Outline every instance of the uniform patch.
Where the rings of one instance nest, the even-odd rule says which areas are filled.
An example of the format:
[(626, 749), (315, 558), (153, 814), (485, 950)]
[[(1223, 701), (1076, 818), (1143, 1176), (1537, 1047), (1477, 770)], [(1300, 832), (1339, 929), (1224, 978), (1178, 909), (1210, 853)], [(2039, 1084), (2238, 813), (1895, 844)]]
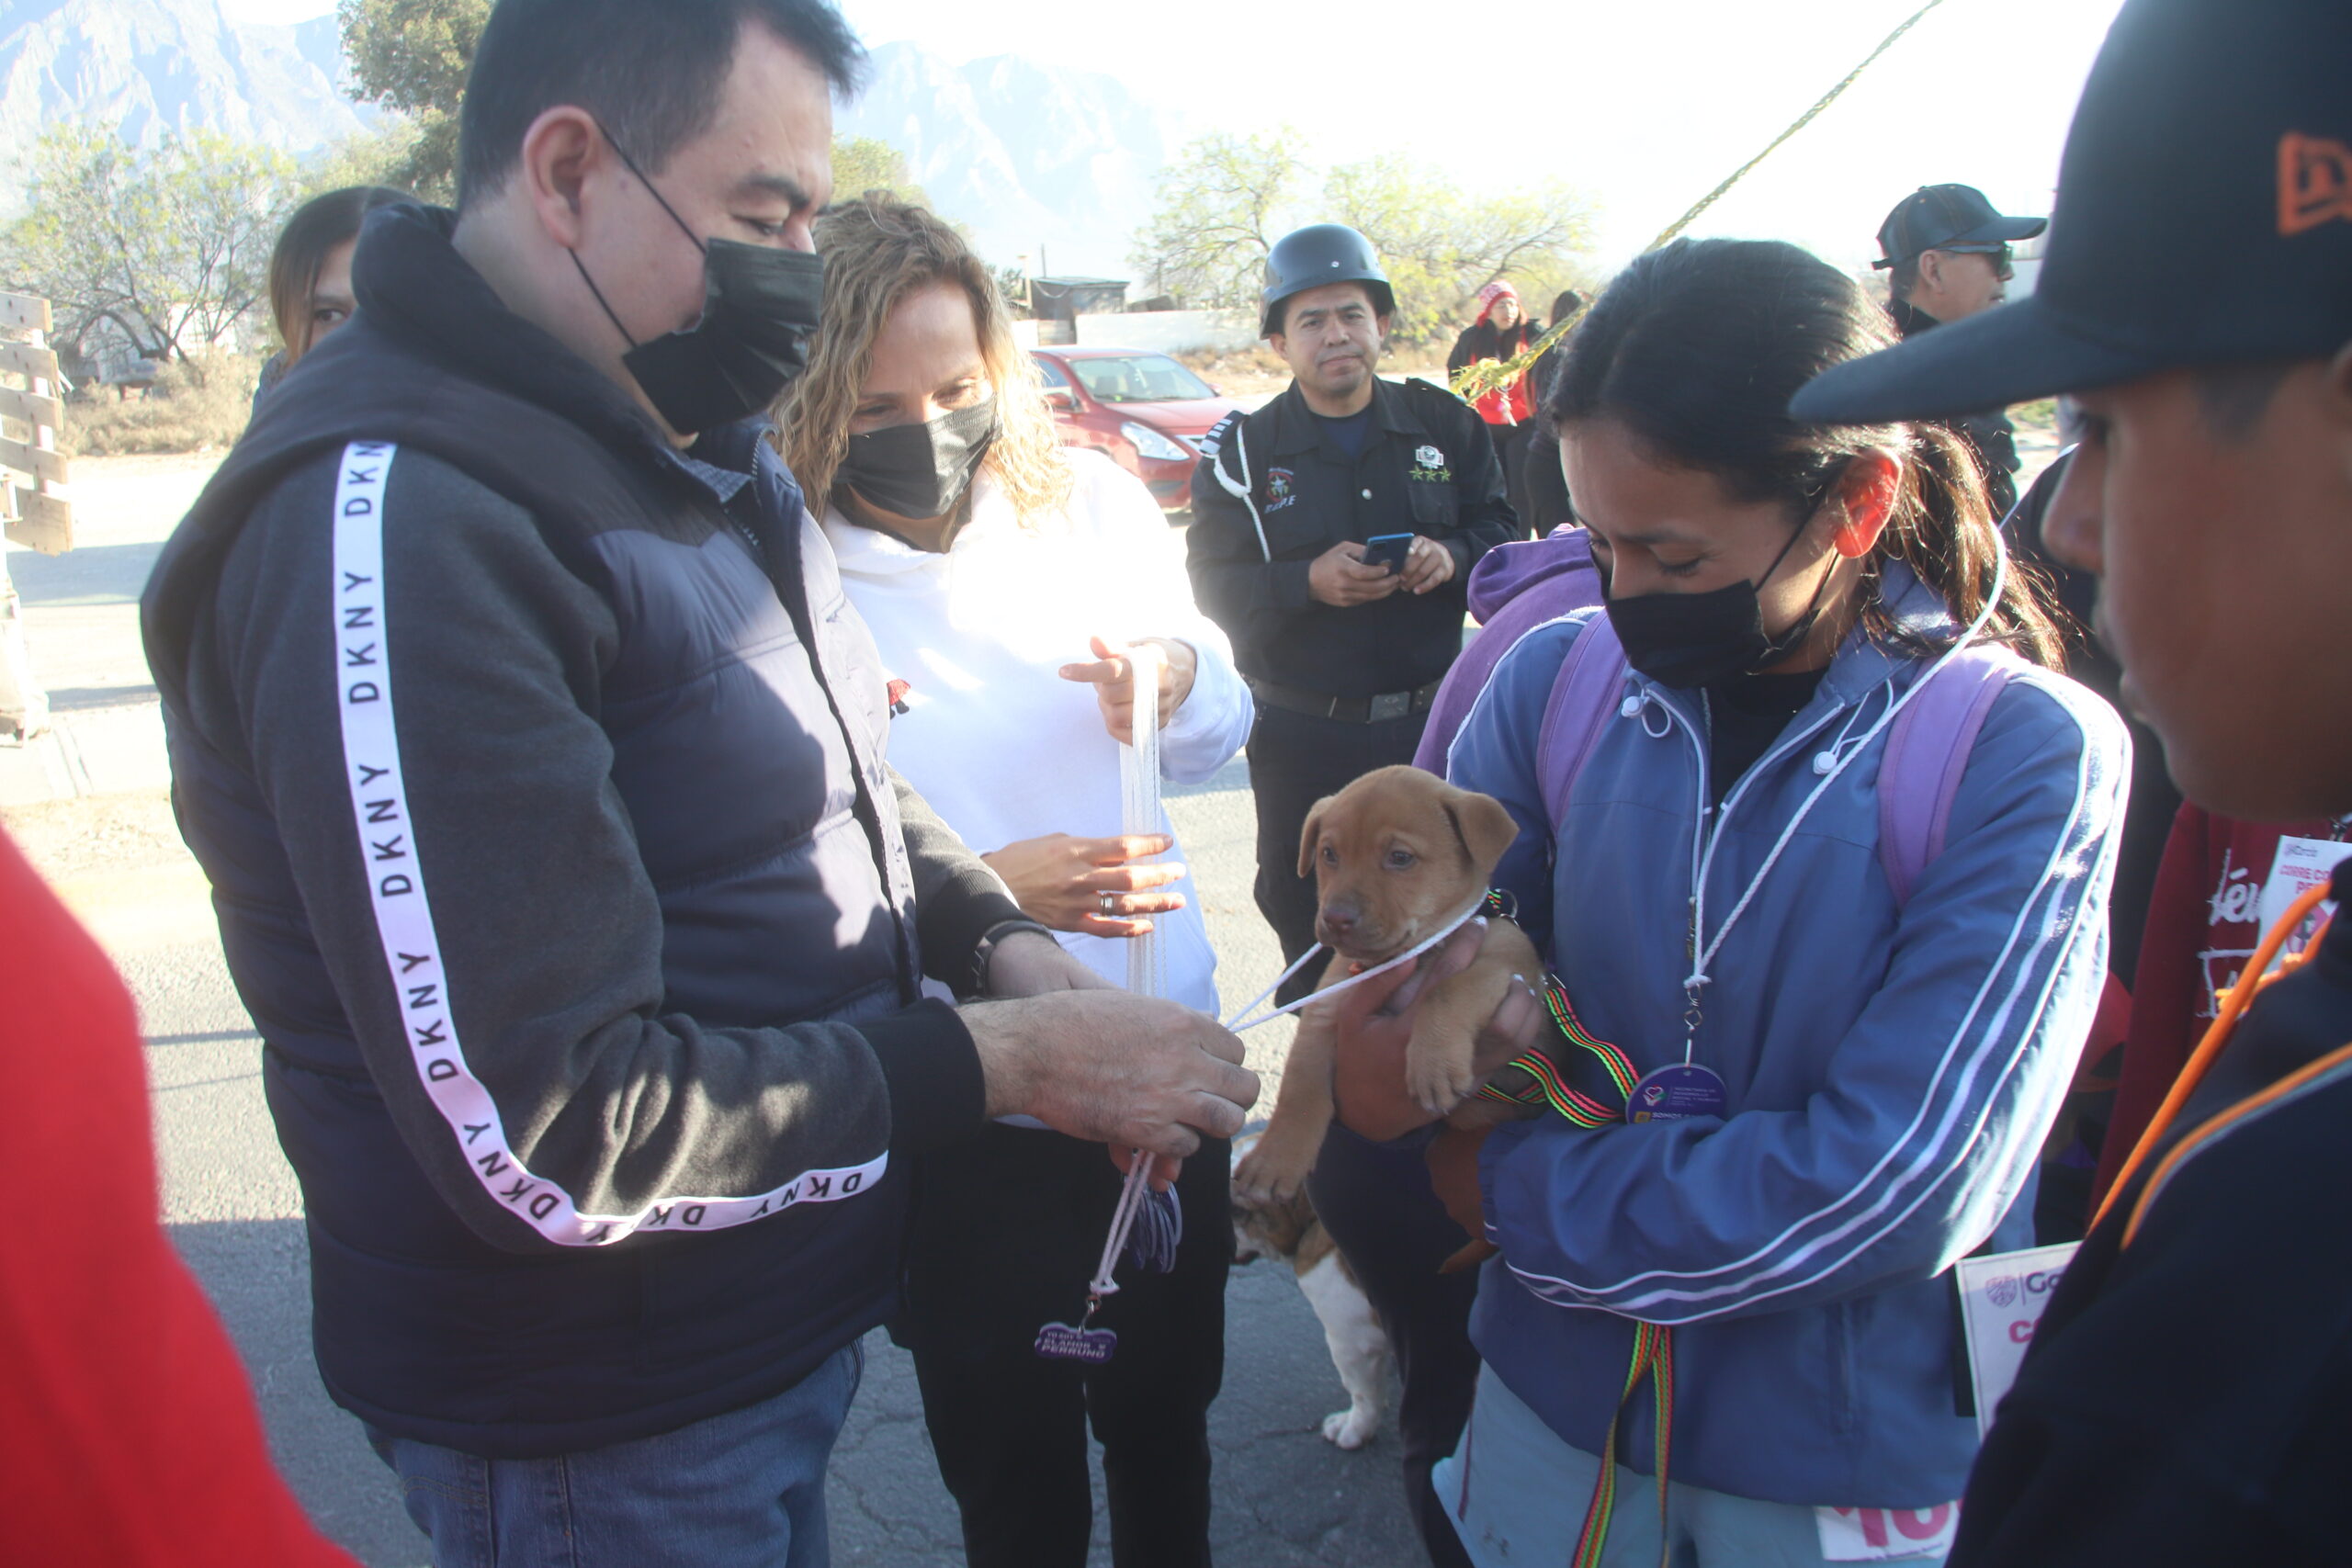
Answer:
[(1419, 446), (1414, 456), (1414, 466), (1408, 475), (1411, 480), (1427, 482), (1450, 482), (1453, 477), (1444, 453), (1433, 445), (1424, 444)]
[(1219, 421), (1197, 441), (1196, 446), (1201, 456), (1213, 459), (1217, 456), (1227, 430), (1238, 421), (1244, 417), (1243, 412), (1237, 408)]
[(1295, 471), (1283, 468), (1270, 468), (1267, 472), (1267, 512), (1276, 511), (1295, 503)]

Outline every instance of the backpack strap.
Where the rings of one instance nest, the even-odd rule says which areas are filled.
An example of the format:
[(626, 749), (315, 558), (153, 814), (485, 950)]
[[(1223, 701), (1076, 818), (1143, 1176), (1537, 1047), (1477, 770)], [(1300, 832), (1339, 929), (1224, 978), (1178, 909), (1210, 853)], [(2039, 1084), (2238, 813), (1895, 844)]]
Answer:
[(1575, 784), (1608, 716), (1618, 709), (1628, 663), (1607, 615), (1594, 615), (1583, 627), (1555, 680), (1539, 734), (1536, 760), (1549, 820), (1556, 837)]
[(1979, 645), (1971, 647), (1922, 678), (1925, 683), (1896, 717), (1889, 731), (1879, 773), (1880, 858), (1898, 906), (1905, 905), (1924, 870), (1943, 850), (1951, 809), (1969, 756), (1991, 706), (2009, 682), (2034, 667), (2007, 648)]

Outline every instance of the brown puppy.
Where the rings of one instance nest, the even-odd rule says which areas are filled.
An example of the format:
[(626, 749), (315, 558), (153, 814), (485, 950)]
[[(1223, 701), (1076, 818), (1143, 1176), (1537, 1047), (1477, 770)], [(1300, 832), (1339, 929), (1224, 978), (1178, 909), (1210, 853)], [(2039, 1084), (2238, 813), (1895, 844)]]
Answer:
[[(1516, 825), (1500, 803), (1411, 767), (1393, 766), (1370, 773), (1314, 807), (1302, 831), (1300, 874), (1315, 870), (1318, 886), (1317, 938), (1333, 952), (1319, 990), (1422, 942), (1484, 894), (1496, 863), (1516, 836)], [(1435, 1115), (1454, 1111), (1479, 1085), (1473, 1059), (1476, 1036), (1513, 986), (1541, 974), (1541, 960), (1526, 936), (1507, 920), (1490, 920), (1479, 955), (1468, 968), (1432, 986), (1419, 1001), (1406, 1061), (1408, 1091)], [(1268, 1126), (1258, 1145), (1234, 1169), (1235, 1187), (1259, 1198), (1286, 1198), (1299, 1190), (1313, 1167), (1334, 1111), (1332, 1078), (1338, 1032), (1328, 1008), (1304, 1008)], [(1480, 1106), (1467, 1118), (1481, 1127), (1498, 1120)]]
[[(1236, 1240), (1235, 1262), (1241, 1265), (1263, 1257), (1288, 1261), (1303, 1292), (1323, 1327), (1329, 1354), (1351, 1401), (1349, 1408), (1326, 1416), (1318, 1425), (1323, 1438), (1343, 1450), (1358, 1450), (1370, 1440), (1384, 1418), (1393, 1353), (1391, 1342), (1350, 1265), (1320, 1222), (1304, 1190), (1286, 1200), (1253, 1201), (1237, 1190), (1231, 1206)], [(1237, 1165), (1254, 1149), (1261, 1130), (1252, 1129), (1235, 1138), (1232, 1147)]]

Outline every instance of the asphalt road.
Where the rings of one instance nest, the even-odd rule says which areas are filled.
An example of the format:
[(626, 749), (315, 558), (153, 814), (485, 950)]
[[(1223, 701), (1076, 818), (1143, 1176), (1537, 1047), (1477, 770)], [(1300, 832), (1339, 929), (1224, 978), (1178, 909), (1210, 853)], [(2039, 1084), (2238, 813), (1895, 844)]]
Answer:
[[(312, 1365), (300, 1197), (263, 1108), (255, 1036), (226, 974), (202, 876), (179, 842), (164, 790), (153, 687), (137, 650), (134, 602), (156, 547), (201, 479), (206, 465), (153, 461), (85, 465), (75, 496), (86, 522), (84, 548), (52, 562), (11, 550), (7, 561), (25, 601), (34, 660), (60, 702), (67, 741), (41, 755), (0, 753), (0, 817), (111, 953), (141, 1004), (170, 1233), (220, 1312), (247, 1364), (278, 1462), (320, 1527), (373, 1568), (422, 1568), (427, 1553), (354, 1420), (328, 1403)], [(1394, 1427), (1359, 1453), (1342, 1453), (1318, 1437), (1321, 1416), (1346, 1404), (1316, 1322), (1287, 1271), (1261, 1264), (1236, 1270), (1229, 1292), (1227, 1380), (1211, 1425), (1216, 1463), (1215, 1555), (1227, 1568), (1404, 1568), (1423, 1561), (1402, 1508)], [(935, 1476), (909, 1359), (876, 1333), (868, 1343), (867, 1378), (835, 1456), (831, 1480), (836, 1562), (922, 1568), (962, 1562), (953, 1509)], [(1205, 785), (1178, 793), (1170, 803), (1203, 897), (1228, 1001), (1253, 995), (1277, 970), (1274, 944), (1250, 902), (1252, 827), (1245, 771), (1238, 761)], [(1252, 1066), (1278, 1068), (1287, 1024), (1250, 1034)], [(1110, 1562), (1100, 1524), (1093, 1561)]]

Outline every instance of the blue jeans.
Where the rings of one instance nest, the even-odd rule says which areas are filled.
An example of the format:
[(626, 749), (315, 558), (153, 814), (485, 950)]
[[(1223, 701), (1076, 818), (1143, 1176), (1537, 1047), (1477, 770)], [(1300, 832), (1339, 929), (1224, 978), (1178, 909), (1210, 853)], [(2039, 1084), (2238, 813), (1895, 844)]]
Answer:
[(827, 1568), (829, 1551), (823, 1486), (828, 1460), (863, 1373), (862, 1348), (854, 1343), (837, 1352), (793, 1388), (763, 1403), (658, 1436), (546, 1460), (490, 1460), (368, 1427), (371, 1446), (399, 1475), (405, 1509), (431, 1541), (434, 1568), (648, 1568), (672, 1563), (704, 1568)]
[[(1437, 1465), (1432, 1479), (1441, 1502), (1477, 1568), (1566, 1562), (1577, 1543), (1601, 1461), (1560, 1439), (1484, 1365), (1462, 1448)], [(1867, 1556), (1830, 1557), (1815, 1507), (1735, 1497), (1669, 1478), (1666, 1548), (1662, 1553), (1657, 1489), (1653, 1478), (1619, 1465), (1612, 1520), (1601, 1559), (1603, 1568), (1817, 1568), (1830, 1562), (1892, 1561), (1909, 1568), (1937, 1568), (1945, 1559), (1942, 1550), (1913, 1547), (1911, 1531), (1945, 1524), (1951, 1506), (1925, 1514), (1874, 1509), (1876, 1532), (1887, 1540)]]

